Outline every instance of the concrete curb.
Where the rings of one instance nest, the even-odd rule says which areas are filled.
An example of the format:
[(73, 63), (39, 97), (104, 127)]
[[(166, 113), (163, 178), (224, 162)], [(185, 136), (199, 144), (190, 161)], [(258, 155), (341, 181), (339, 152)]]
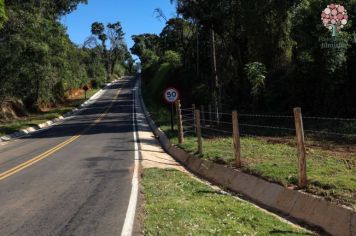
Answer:
[(119, 80), (116, 80), (111, 83), (106, 84), (104, 88), (100, 90), (85, 102), (81, 104), (79, 108), (74, 108), (73, 110), (66, 113), (62, 116), (60, 116), (52, 120), (47, 121), (41, 124), (23, 129), (13, 133), (0, 137), (0, 143), (2, 142), (6, 142), (23, 137), (24, 136), (52, 126), (59, 122), (72, 116), (77, 115), (80, 111), (81, 108), (84, 108), (94, 103), (97, 99), (101, 97), (104, 92), (104, 90), (112, 85)]
[(183, 150), (171, 145), (169, 140), (163, 131), (159, 129), (151, 118), (145, 105), (140, 91), (139, 93), (141, 105), (147, 120), (153, 132), (158, 139), (165, 150), (168, 153), (192, 172), (205, 179), (228, 189), (232, 191), (243, 195), (254, 202), (263, 207), (312, 226), (318, 227), (329, 234), (337, 236), (356, 236), (356, 212), (352, 209), (337, 205), (327, 201), (319, 197), (308, 194), (301, 191), (291, 190), (277, 184), (271, 183), (255, 176), (250, 175), (237, 170), (210, 162), (189, 154)]

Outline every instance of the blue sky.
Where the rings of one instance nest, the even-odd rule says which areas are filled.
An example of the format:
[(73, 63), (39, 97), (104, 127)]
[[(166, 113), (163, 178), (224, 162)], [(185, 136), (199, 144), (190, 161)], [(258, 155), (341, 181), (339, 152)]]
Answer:
[(169, 18), (173, 17), (175, 13), (175, 9), (173, 5), (171, 5), (169, 0), (89, 0), (87, 5), (80, 5), (77, 10), (62, 18), (62, 23), (67, 26), (69, 35), (72, 41), (77, 44), (82, 44), (86, 38), (90, 36), (90, 28), (92, 23), (96, 21), (105, 23), (121, 21), (126, 35), (126, 41), (130, 49), (133, 44), (131, 39), (131, 35), (146, 33), (155, 33), (159, 34), (163, 28), (165, 24), (164, 20), (159, 21), (155, 16), (154, 9), (159, 7), (164, 11), (165, 15)]

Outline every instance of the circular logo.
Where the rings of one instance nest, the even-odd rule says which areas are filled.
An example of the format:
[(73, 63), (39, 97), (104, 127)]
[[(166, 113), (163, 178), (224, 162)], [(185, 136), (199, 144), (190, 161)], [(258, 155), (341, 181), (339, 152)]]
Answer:
[(326, 7), (321, 14), (321, 19), (323, 23), (323, 25), (333, 33), (333, 36), (336, 36), (336, 32), (338, 32), (347, 24), (348, 20), (348, 16), (347, 11), (344, 6), (343, 6), (339, 4), (331, 4)]
[(179, 98), (179, 93), (177, 89), (173, 88), (169, 88), (165, 90), (164, 95), (164, 99), (167, 101), (165, 102), (171, 103), (175, 103)]

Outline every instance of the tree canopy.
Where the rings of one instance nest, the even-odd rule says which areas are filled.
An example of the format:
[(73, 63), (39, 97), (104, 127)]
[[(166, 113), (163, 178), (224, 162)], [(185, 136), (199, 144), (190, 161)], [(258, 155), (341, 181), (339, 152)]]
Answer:
[[(33, 0), (27, 1), (17, 0), (5, 1), (8, 21), (3, 22), (3, 1), (0, 0), (1, 6), (0, 14), (3, 26), (0, 32), (0, 84), (0, 103), (9, 98), (21, 98), (29, 108), (37, 109), (43, 106), (54, 105), (62, 101), (69, 90), (81, 88), (85, 85), (91, 84), (97, 86), (105, 82), (108, 73), (106, 60), (101, 53), (101, 47), (80, 47), (72, 43), (67, 34), (66, 29), (59, 21), (59, 17), (72, 11), (81, 3), (86, 3), (86, 0), (62, 0), (58, 1), (42, 0)], [(119, 24), (112, 24), (108, 36), (116, 48), (123, 46), (122, 29)], [(124, 65), (124, 56), (120, 57), (117, 56), (113, 62)], [(125, 60), (129, 56), (124, 48), (120, 48), (125, 56)], [(110, 70), (110, 74), (115, 72)]]
[(3, 26), (3, 25), (7, 19), (5, 11), (5, 7), (4, 0), (0, 0), (0, 30)]
[[(102, 54), (103, 59), (106, 67), (106, 71), (109, 79), (113, 74), (118, 61), (130, 63), (131, 56), (128, 51), (126, 43), (124, 41), (124, 35), (123, 29), (120, 22), (112, 23), (107, 24), (106, 29), (103, 23), (98, 22), (94, 22), (91, 27), (91, 30), (93, 37), (90, 38), (91, 43), (101, 48)], [(97, 40), (100, 40), (100, 45), (99, 43)]]
[[(228, 0), (215, 1), (211, 0), (176, 0), (178, 18), (167, 19), (166, 26), (158, 37), (154, 35), (154, 40), (147, 40), (147, 34), (134, 37), (135, 44), (131, 51), (141, 58), (145, 75), (152, 75), (152, 68), (159, 68), (167, 51), (174, 51), (181, 56), (180, 68), (175, 68), (174, 78), (167, 78), (167, 83), (183, 84), (185, 91), (191, 91), (186, 97), (198, 104), (210, 103), (219, 92), (222, 105), (241, 110), (257, 109), (261, 111), (270, 112), (290, 111), (293, 106), (302, 106), (305, 112), (324, 114), (356, 116), (356, 70), (356, 44), (351, 36), (356, 32), (355, 16), (356, 10), (356, 2), (352, 0), (342, 1), (348, 13), (348, 22), (334, 39), (321, 21), (321, 13), (330, 2), (325, 0), (298, 0), (290, 1), (276, 0), (272, 1), (258, 0), (254, 1)], [(344, 47), (322, 48), (320, 37), (336, 41)]]

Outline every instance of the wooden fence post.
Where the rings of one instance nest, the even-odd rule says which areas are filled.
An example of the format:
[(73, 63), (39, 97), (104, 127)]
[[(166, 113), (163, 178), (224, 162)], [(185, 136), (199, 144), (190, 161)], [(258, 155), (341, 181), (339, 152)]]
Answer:
[(236, 166), (237, 168), (241, 168), (242, 164), (241, 159), (241, 152), (240, 135), (239, 128), (238, 115), (237, 111), (233, 111), (232, 114), (233, 133), (233, 139), (234, 153), (236, 162)]
[(198, 144), (198, 152), (201, 156), (203, 154), (202, 139), (201, 125), (200, 116), (200, 111), (198, 110), (195, 111), (196, 123), (197, 140)]
[(305, 188), (307, 185), (307, 174), (306, 153), (305, 146), (304, 133), (303, 124), (301, 108), (294, 108), (295, 125), (296, 131), (297, 142), (298, 150), (298, 158), (299, 156), (298, 165), (299, 177), (298, 184), (299, 188)]
[(184, 131), (182, 119), (181, 104), (180, 100), (177, 100), (176, 103), (177, 122), (178, 132), (178, 136), (179, 144), (183, 144), (184, 140)]
[(205, 109), (204, 105), (201, 105), (201, 123), (202, 127), (206, 127), (205, 118)]
[(195, 134), (196, 132), (196, 118), (195, 114), (196, 108), (195, 104), (192, 104), (192, 108), (193, 122), (193, 127)]
[(213, 122), (212, 107), (210, 103), (208, 108), (209, 116), (209, 123), (212, 128)]

